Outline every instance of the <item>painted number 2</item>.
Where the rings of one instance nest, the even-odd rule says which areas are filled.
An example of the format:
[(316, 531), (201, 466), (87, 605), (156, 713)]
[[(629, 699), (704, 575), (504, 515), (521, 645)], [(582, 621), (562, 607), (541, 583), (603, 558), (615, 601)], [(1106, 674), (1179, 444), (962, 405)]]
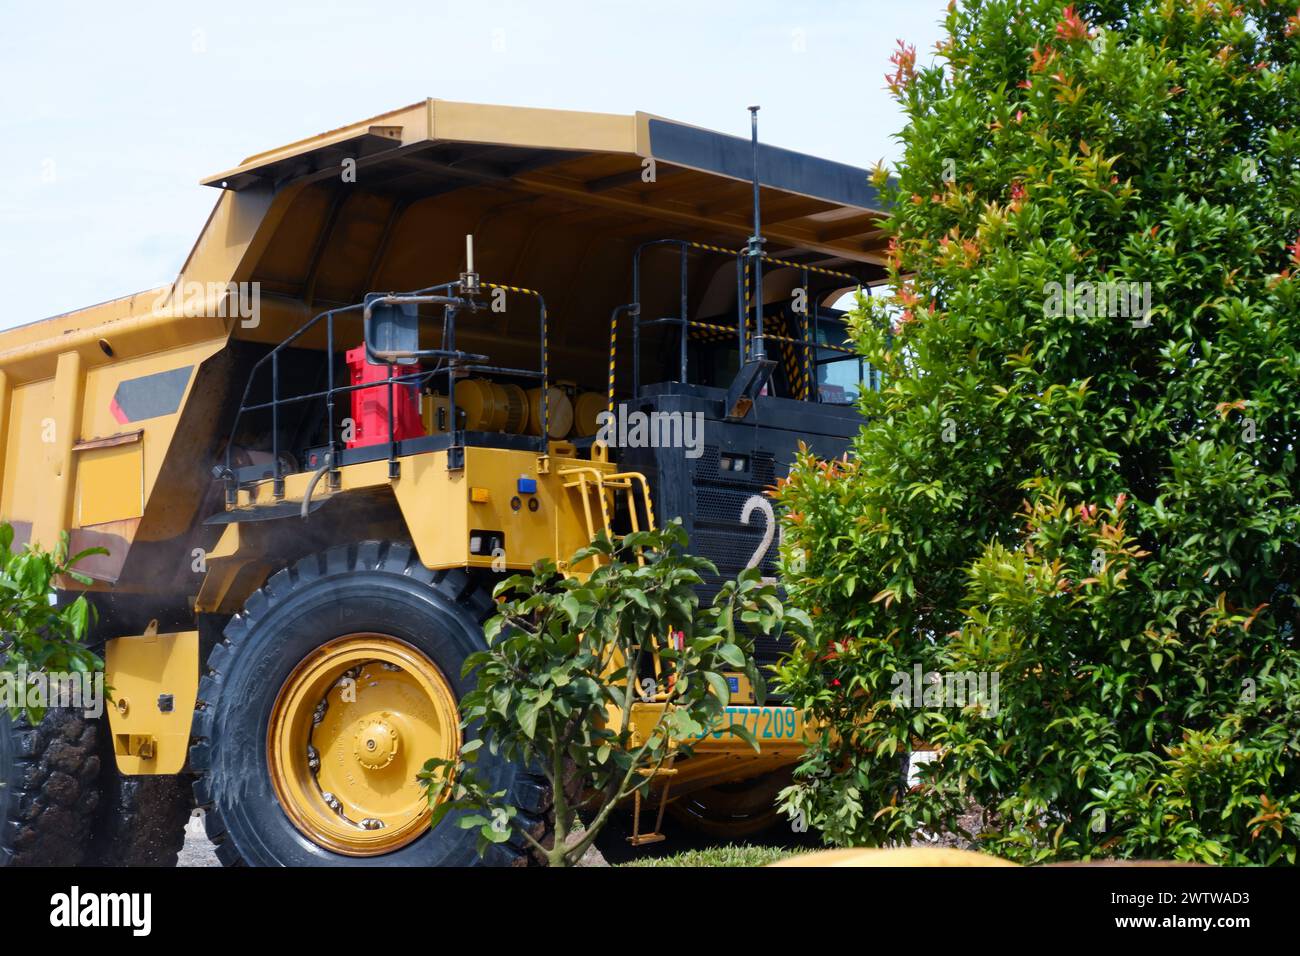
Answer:
[[(747, 499), (742, 507), (740, 517), (742, 523), (749, 526), (751, 517), (756, 510), (762, 512), (765, 520), (764, 534), (760, 544), (746, 564), (746, 569), (758, 567), (766, 555), (773, 541), (776, 531), (777, 524), (773, 508), (769, 500), (761, 495), (753, 495)], [(761, 581), (766, 584), (776, 584), (776, 578), (764, 576)]]

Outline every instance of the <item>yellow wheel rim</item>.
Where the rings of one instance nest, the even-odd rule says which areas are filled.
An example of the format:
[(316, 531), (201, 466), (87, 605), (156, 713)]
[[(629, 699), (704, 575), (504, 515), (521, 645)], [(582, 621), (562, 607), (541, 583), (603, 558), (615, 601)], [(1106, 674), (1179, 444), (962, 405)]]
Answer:
[(296, 827), (316, 844), (347, 856), (371, 856), (394, 851), (423, 834), (431, 811), (417, 775), (428, 758), (453, 758), (461, 745), (455, 694), (440, 669), (413, 647), (386, 635), (363, 633), (336, 638), (314, 651), (287, 678), (274, 705), (268, 731), (268, 763), (277, 798)]

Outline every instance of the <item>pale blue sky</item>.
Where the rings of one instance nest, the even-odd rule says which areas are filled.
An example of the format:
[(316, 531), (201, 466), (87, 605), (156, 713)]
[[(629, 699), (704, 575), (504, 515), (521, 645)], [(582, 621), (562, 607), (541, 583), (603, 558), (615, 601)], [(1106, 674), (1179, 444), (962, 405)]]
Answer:
[(0, 329), (148, 288), (173, 279), (218, 195), (197, 180), (235, 165), (251, 154), (431, 96), (473, 102), (630, 113), (638, 109), (738, 135), (748, 135), (747, 104), (760, 103), (763, 141), (863, 166), (897, 159), (901, 114), (882, 85), (889, 53), (900, 36), (915, 44), (925, 59), (940, 36), (946, 0), (821, 0), (534, 2), (263, 2), (27, 4), (0, 0), (0, 135), (4, 168), (0, 180), (0, 279), (9, 305), (0, 313)]

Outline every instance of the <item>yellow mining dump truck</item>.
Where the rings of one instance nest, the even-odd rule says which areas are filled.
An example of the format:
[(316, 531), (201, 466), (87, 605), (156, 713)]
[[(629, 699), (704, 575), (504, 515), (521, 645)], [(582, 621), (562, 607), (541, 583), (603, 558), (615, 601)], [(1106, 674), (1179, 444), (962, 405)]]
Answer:
[[(785, 472), (799, 442), (838, 455), (858, 426), (851, 399), (874, 375), (846, 346), (840, 297), (883, 276), (879, 202), (865, 170), (647, 115), (593, 114), (426, 101), (264, 153), (205, 181), (219, 199), (174, 284), (0, 333), (0, 517), (16, 529), (16, 542), (107, 549), (84, 564), (114, 698), (103, 721), (55, 710), (41, 727), (0, 725), (0, 861), (171, 863), (194, 796), (222, 862), (257, 864), (473, 864), (472, 833), (427, 826), (428, 808), (414, 776), (424, 761), (456, 750), (462, 659), (480, 645), (494, 579), (546, 557), (562, 562), (593, 535), (680, 516), (697, 551), (729, 575), (756, 563), (773, 572), (776, 527), (764, 490)], [(671, 812), (700, 826), (735, 835), (773, 822), (772, 793), (802, 748), (802, 718), (777, 702), (748, 714), (763, 751), (717, 732), (672, 777)], [(526, 769), (496, 762), (487, 775), (523, 809), (544, 816), (550, 794)], [(490, 863), (519, 859), (521, 848), (504, 844)], [(782, 648), (759, 641), (759, 659), (773, 661)], [(734, 705), (745, 707), (748, 688), (736, 681)]]

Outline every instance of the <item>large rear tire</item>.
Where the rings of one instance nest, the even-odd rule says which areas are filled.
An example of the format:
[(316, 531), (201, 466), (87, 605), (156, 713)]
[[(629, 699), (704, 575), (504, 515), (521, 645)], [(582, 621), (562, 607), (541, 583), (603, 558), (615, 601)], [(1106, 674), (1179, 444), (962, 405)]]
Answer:
[[(430, 572), (405, 544), (366, 542), (311, 556), (273, 576), (226, 627), (224, 640), (212, 650), (199, 691), (190, 767), (196, 772), (195, 794), (219, 860), (225, 865), (523, 865), (529, 858), (520, 842), (496, 844), (482, 862), (476, 854), (476, 831), (459, 829), (452, 814), (431, 832), (415, 775), (428, 757), (453, 755), (460, 741), (456, 702), (473, 684), (460, 673), (466, 657), (483, 646), (482, 623), (491, 608), (490, 596), (464, 571)], [(492, 790), (506, 790), (512, 803), (531, 816), (535, 836), (545, 833), (550, 790), (538, 779), (483, 749), (476, 766)]]
[(22, 721), (15, 725), (4, 711), (0, 711), (0, 865), (77, 866), (85, 861), (94, 815), (100, 799), (98, 780), (101, 764), (98, 752), (98, 724), (74, 709), (52, 709), (35, 728)]

